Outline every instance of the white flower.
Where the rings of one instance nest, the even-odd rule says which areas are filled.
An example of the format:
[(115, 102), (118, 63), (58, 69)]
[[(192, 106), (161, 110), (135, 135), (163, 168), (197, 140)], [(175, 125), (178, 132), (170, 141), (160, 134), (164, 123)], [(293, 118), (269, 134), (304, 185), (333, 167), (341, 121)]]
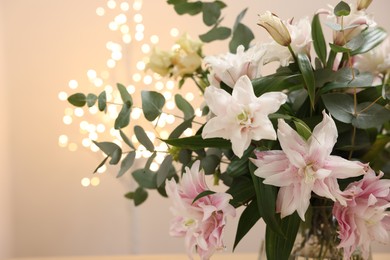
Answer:
[(290, 33), (289, 32), (282, 20), (277, 16), (269, 11), (267, 11), (263, 14), (258, 16), (260, 17), (259, 18), (258, 25), (266, 29), (273, 39), (279, 44), (283, 46), (287, 46), (290, 45), (291, 41)]
[(246, 75), (251, 79), (253, 79), (259, 76), (259, 66), (264, 55), (265, 51), (264, 47), (261, 45), (256, 45), (250, 48), (246, 51), (244, 51), (244, 46), (240, 45), (237, 49), (236, 54), (228, 53), (223, 55), (217, 56), (209, 56), (205, 57), (204, 61), (207, 66), (211, 67), (212, 71), (210, 78), (211, 83), (216, 81), (218, 82), (222, 81), (229, 86), (232, 87), (234, 86), (236, 82), (241, 76)]
[[(290, 45), (294, 53), (304, 53), (308, 55), (310, 54), (310, 48), (312, 40), (311, 35), (311, 25), (308, 17), (304, 17), (306, 18), (300, 19), (297, 23), (293, 23), (290, 19), (290, 21), (285, 23), (288, 30), (289, 30), (291, 37), (291, 43)], [(282, 66), (288, 66), (289, 63), (293, 61), (293, 57), (289, 50), (285, 47), (274, 41), (267, 45), (267, 51), (264, 57), (264, 64), (274, 61), (279, 61)]]
[(277, 111), (282, 104), (286, 102), (287, 96), (281, 92), (268, 92), (259, 97), (256, 97), (250, 80), (247, 76), (242, 76), (236, 83), (231, 96), (225, 91), (214, 86), (209, 86), (204, 93), (205, 100), (211, 111), (215, 116), (208, 121), (205, 126), (202, 133), (202, 138), (210, 138), (219, 137), (231, 140), (233, 152), (240, 158), (244, 151), (249, 147), (251, 140), (259, 140), (263, 139), (276, 140), (276, 134), (272, 124), (268, 117), (268, 115)]

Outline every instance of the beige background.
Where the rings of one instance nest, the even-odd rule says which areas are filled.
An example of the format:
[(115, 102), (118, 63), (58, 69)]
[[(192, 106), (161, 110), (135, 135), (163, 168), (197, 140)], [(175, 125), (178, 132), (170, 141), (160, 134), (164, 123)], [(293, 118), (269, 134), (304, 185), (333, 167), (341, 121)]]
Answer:
[[(0, 258), (36, 256), (98, 255), (142, 253), (165, 253), (184, 252), (183, 240), (170, 238), (167, 233), (170, 219), (169, 202), (151, 191), (149, 201), (140, 208), (136, 208), (122, 195), (135, 186), (128, 178), (115, 179), (115, 167), (100, 176), (100, 186), (83, 188), (80, 184), (80, 179), (92, 176), (91, 172), (99, 162), (100, 157), (80, 147), (75, 153), (58, 146), (58, 136), (65, 133), (79, 143), (77, 125), (66, 126), (61, 122), (67, 104), (56, 97), (60, 91), (69, 91), (67, 87), (69, 80), (76, 79), (81, 84), (80, 91), (89, 91), (86, 71), (92, 68), (98, 71), (104, 71), (108, 53), (105, 47), (107, 40), (119, 40), (118, 35), (107, 29), (107, 25), (112, 16), (98, 17), (95, 12), (96, 7), (105, 6), (106, 0), (0, 0), (0, 117), (2, 121), (0, 125)], [(225, 0), (230, 7), (224, 11), (226, 17), (224, 24), (231, 26), (237, 14), (245, 7), (251, 7), (244, 21), (253, 28), (258, 41), (265, 41), (268, 37), (262, 29), (256, 27), (257, 14), (269, 10), (286, 19), (292, 16), (298, 18), (311, 14), (328, 3), (334, 4), (338, 1), (303, 0), (289, 1), (239, 0)], [(142, 11), (147, 36), (154, 34), (160, 35), (162, 48), (169, 48), (173, 41), (169, 34), (170, 28), (175, 27), (194, 36), (207, 30), (200, 26), (200, 17), (176, 16), (164, 0), (144, 0)], [(137, 44), (131, 44), (124, 49), (125, 58), (111, 74), (110, 81), (128, 83), (130, 73), (134, 72), (135, 61), (143, 57)], [(243, 252), (253, 252), (258, 250), (263, 232), (263, 225), (257, 225), (236, 250)], [(390, 21), (388, 17), (390, 2), (386, 0), (376, 0), (370, 10), (375, 13), (376, 21), (390, 31)], [(231, 251), (236, 223), (233, 219), (226, 234), (227, 248)], [(226, 43), (218, 43), (206, 48), (206, 54), (215, 54), (226, 51)], [(138, 89), (143, 88), (142, 84), (137, 84)]]

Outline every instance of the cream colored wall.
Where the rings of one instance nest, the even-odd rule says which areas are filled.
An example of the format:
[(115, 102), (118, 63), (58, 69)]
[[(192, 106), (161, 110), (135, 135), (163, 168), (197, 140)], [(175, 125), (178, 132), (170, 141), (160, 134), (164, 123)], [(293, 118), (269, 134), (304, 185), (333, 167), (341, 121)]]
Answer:
[[(122, 195), (135, 185), (127, 178), (115, 179), (115, 169), (100, 176), (101, 184), (96, 187), (83, 188), (79, 181), (84, 177), (92, 177), (91, 172), (99, 162), (99, 157), (82, 148), (74, 153), (58, 146), (58, 136), (62, 134), (78, 137), (78, 127), (64, 125), (61, 120), (67, 103), (58, 101), (57, 94), (67, 89), (69, 79), (77, 79), (82, 86), (81, 91), (89, 91), (86, 71), (91, 68), (100, 71), (104, 70), (108, 53), (105, 47), (107, 41), (120, 39), (106, 28), (110, 17), (99, 18), (95, 13), (96, 8), (105, 4), (103, 0), (0, 0), (4, 30), (0, 43), (4, 50), (0, 63), (7, 66), (0, 73), (6, 73), (6, 78), (0, 76), (1, 89), (0, 118), (8, 118), (8, 124), (1, 124), (1, 145), (8, 140), (8, 147), (2, 146), (1, 153), (9, 157), (0, 156), (6, 163), (0, 163), (0, 193), (0, 212), (10, 212), (11, 205), (14, 226), (10, 226), (9, 219), (0, 219), (0, 231), (13, 227), (12, 232), (0, 232), (1, 247), (15, 239), (13, 256), (95, 255), (146, 253), (184, 252), (183, 240), (169, 237), (167, 232), (170, 218), (168, 201), (151, 192), (149, 200), (141, 207), (135, 209)], [(226, 0), (229, 6), (225, 24), (231, 26), (237, 14), (245, 7), (250, 7), (245, 20), (245, 24), (252, 24), (257, 40), (266, 40), (268, 36), (261, 28), (256, 27), (257, 14), (269, 9), (285, 19), (293, 15), (297, 18), (311, 14), (326, 2), (301, 0), (291, 1), (280, 1)], [(171, 38), (167, 36), (171, 27), (175, 26), (182, 32), (186, 31), (195, 36), (206, 30), (200, 25), (199, 17), (176, 16), (164, 0), (144, 0), (143, 14), (145, 27), (149, 35), (159, 34), (162, 48), (168, 48), (172, 43)], [(113, 83), (128, 80), (128, 72), (134, 71), (134, 61), (140, 58), (141, 54), (134, 46), (128, 46), (126, 60), (119, 69), (111, 74)], [(263, 236), (263, 225), (258, 225), (240, 245), (237, 251), (256, 251), (259, 247), (259, 238)], [(390, 30), (390, 20), (386, 19), (390, 4), (387, 0), (374, 1), (371, 9), (376, 15), (378, 23)], [(206, 54), (215, 54), (227, 50), (225, 44), (216, 43), (206, 48)], [(227, 248), (231, 249), (236, 223), (233, 219), (226, 234)], [(13, 246), (9, 243), (1, 254)]]

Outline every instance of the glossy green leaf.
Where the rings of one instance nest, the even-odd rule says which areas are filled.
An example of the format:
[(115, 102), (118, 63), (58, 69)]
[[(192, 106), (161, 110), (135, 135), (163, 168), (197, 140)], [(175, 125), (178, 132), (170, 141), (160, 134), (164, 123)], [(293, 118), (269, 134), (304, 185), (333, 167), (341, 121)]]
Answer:
[(369, 28), (365, 30), (361, 33), (362, 41), (361, 46), (351, 52), (351, 55), (355, 55), (364, 53), (369, 51), (377, 46), (386, 39), (387, 35), (387, 33), (384, 29), (379, 27), (374, 27), (376, 28)]
[(125, 194), (124, 196), (129, 199), (132, 199), (134, 202), (135, 206), (141, 205), (144, 201), (145, 202), (148, 196), (148, 194), (146, 190), (141, 187), (139, 187), (134, 191), (136, 192), (130, 192)]
[(354, 102), (352, 97), (346, 94), (340, 93), (328, 93), (330, 94), (326, 94), (322, 95), (322, 99), (326, 107), (332, 116), (333, 117), (342, 122), (347, 123), (351, 123), (353, 118), (354, 110)]
[(202, 192), (197, 195), (192, 202), (192, 204), (201, 198), (217, 193), (215, 192), (210, 190), (206, 190)]
[(173, 166), (172, 165), (173, 159), (171, 155), (169, 155), (165, 157), (159, 168), (157, 172), (157, 187), (159, 187), (164, 183), (168, 176), (170, 171)]
[(223, 40), (228, 38), (231, 34), (231, 29), (227, 27), (214, 27), (206, 33), (199, 35), (200, 40), (203, 42), (208, 43), (217, 40)]
[(165, 103), (165, 99), (163, 95), (157, 92), (153, 91), (141, 91), (142, 105), (142, 109), (145, 117), (148, 121), (152, 121), (156, 119), (162, 112), (162, 109)]
[(117, 178), (119, 178), (120, 177), (128, 171), (134, 163), (136, 152), (134, 151), (130, 151), (132, 152), (129, 152), (123, 160), (122, 160), (119, 172), (118, 171)]
[(87, 105), (88, 107), (92, 107), (94, 104), (95, 106), (95, 104), (97, 100), (97, 96), (95, 94), (91, 93), (89, 93), (86, 98)]
[(132, 173), (132, 175), (134, 179), (141, 187), (149, 189), (156, 189), (157, 187), (157, 174), (154, 172), (148, 169), (138, 169)]
[(229, 43), (229, 48), (230, 52), (235, 53), (236, 53), (237, 49), (238, 46), (243, 45), (245, 49), (248, 49), (252, 40), (254, 39), (254, 35), (250, 28), (247, 26), (241, 23), (239, 23), (236, 27), (232, 34), (232, 38)]
[(341, 16), (348, 16), (350, 14), (351, 10), (351, 9), (348, 3), (344, 2), (345, 1), (340, 1), (334, 8), (334, 13), (335, 15), (340, 17)]
[(130, 107), (133, 105), (133, 101), (131, 96), (127, 90), (125, 86), (119, 83), (118, 82), (117, 87), (120, 93), (121, 98), (124, 104), (125, 104)]
[(186, 149), (196, 150), (210, 147), (223, 148), (231, 148), (231, 144), (230, 141), (220, 138), (211, 138), (203, 139), (200, 135), (196, 135), (194, 136), (182, 138), (172, 139), (161, 140), (163, 141), (170, 145)]
[(74, 106), (79, 107), (83, 107), (86, 103), (86, 98), (85, 94), (81, 93), (75, 93), (68, 97), (68, 102)]
[(257, 202), (255, 198), (244, 210), (241, 215), (238, 224), (234, 243), (233, 250), (234, 252), (234, 250), (238, 244), (247, 233), (248, 233), (261, 217), (261, 216), (257, 207)]
[(193, 117), (195, 113), (194, 109), (190, 103), (186, 100), (179, 94), (176, 94), (175, 97), (175, 102), (177, 107), (183, 112), (185, 121), (186, 120), (189, 119)]
[(203, 22), (208, 26), (210, 26), (216, 23), (217, 23), (218, 19), (220, 18), (221, 12), (220, 4), (217, 2), (205, 2), (202, 4)]
[(381, 127), (384, 123), (389, 122), (390, 122), (390, 110), (378, 104), (373, 104), (370, 102), (365, 102), (357, 105), (357, 116), (352, 119), (352, 125), (353, 125), (358, 128), (364, 129)]
[(313, 17), (312, 24), (312, 33), (313, 45), (318, 57), (324, 65), (326, 64), (327, 52), (327, 45), (324, 37), (322, 28), (321, 23), (319, 18), (319, 14), (317, 14)]
[(283, 229), (281, 229), (281, 225), (280, 216), (276, 214), (276, 205), (277, 189), (275, 186), (263, 184), (264, 179), (257, 177), (254, 173), (257, 167), (253, 163), (249, 162), (249, 167), (252, 178), (253, 183), (255, 190), (259, 213), (265, 221), (266, 225), (276, 233), (283, 236)]
[(137, 139), (148, 151), (153, 152), (154, 152), (154, 146), (153, 144), (142, 127), (137, 125), (134, 128), (134, 133)]
[(283, 236), (275, 232), (271, 227), (267, 225), (265, 238), (266, 242), (266, 254), (268, 260), (288, 260), (290, 256), (292, 248), (296, 239), (296, 236), (298, 232), (301, 220), (298, 214), (295, 211), (293, 214), (283, 218), (281, 222), (281, 228), (285, 233)]
[(124, 105), (123, 103), (121, 110), (116, 119), (114, 124), (114, 128), (116, 129), (120, 129), (125, 127), (129, 125), (130, 121), (130, 118), (131, 108), (126, 102)]
[(120, 128), (119, 133), (120, 131), (120, 135), (122, 139), (130, 148), (135, 149), (135, 147), (131, 141)]
[(311, 107), (314, 108), (315, 100), (315, 96), (316, 90), (314, 74), (313, 69), (311, 65), (311, 63), (307, 55), (305, 54), (299, 53), (297, 59), (298, 57), (298, 62), (299, 68), (302, 74), (308, 93), (310, 101)]
[(179, 138), (182, 133), (187, 129), (192, 127), (192, 122), (194, 118), (194, 117), (187, 119), (180, 124), (173, 130), (169, 136), (169, 139), (178, 138)]
[(226, 171), (227, 173), (228, 174), (233, 177), (237, 177), (244, 174), (249, 172), (248, 161), (248, 159), (252, 154), (255, 148), (254, 146), (250, 146), (244, 153), (242, 157), (240, 158), (239, 158), (236, 156), (232, 159), (228, 166)]
[(106, 92), (104, 91), (100, 93), (98, 97), (98, 107), (99, 111), (104, 111), (106, 108), (106, 103), (107, 101)]
[(233, 178), (232, 184), (231, 184), (229, 188), (226, 192), (232, 195), (233, 199), (229, 202), (236, 208), (246, 204), (256, 196), (255, 189), (252, 180), (246, 176), (241, 176), (239, 177)]

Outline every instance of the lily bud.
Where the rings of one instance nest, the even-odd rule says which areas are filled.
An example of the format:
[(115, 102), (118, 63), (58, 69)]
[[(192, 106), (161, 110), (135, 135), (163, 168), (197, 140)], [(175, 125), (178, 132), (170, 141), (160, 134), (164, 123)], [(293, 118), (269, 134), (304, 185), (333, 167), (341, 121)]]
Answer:
[(358, 0), (357, 9), (360, 10), (367, 9), (370, 4), (371, 4), (372, 0)]
[(266, 13), (261, 15), (259, 15), (259, 18), (258, 25), (266, 29), (273, 39), (278, 43), (283, 46), (289, 46), (291, 42), (291, 37), (289, 32), (287, 28), (283, 22), (281, 21), (279, 17), (269, 11), (266, 11)]

